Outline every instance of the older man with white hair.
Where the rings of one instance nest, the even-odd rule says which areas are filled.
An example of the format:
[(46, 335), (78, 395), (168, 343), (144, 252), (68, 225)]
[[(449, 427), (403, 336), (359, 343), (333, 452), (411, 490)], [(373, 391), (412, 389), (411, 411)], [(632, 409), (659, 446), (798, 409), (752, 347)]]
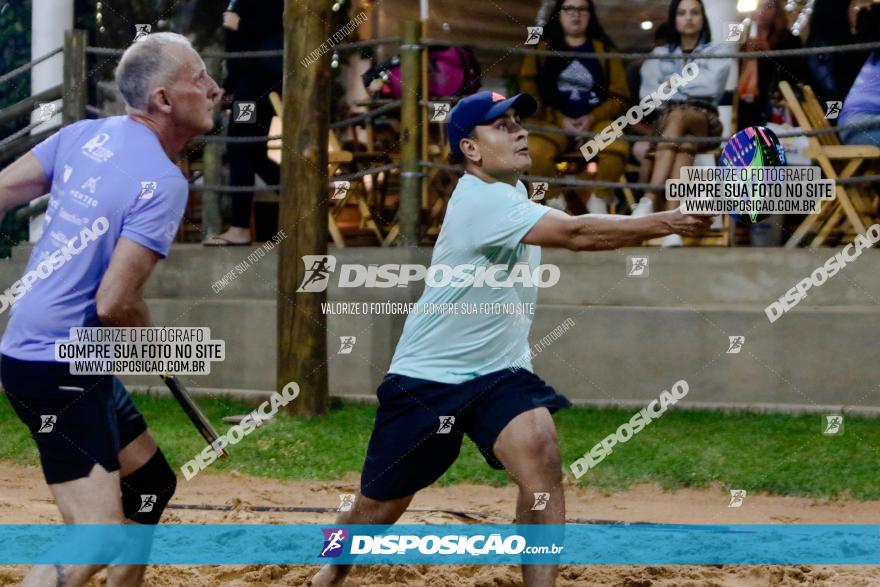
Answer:
[[(72, 375), (69, 363), (55, 361), (55, 341), (66, 340), (72, 327), (134, 327), (153, 326), (141, 291), (157, 262), (167, 255), (187, 204), (188, 183), (172, 160), (194, 136), (212, 129), (214, 108), (223, 94), (186, 38), (172, 33), (156, 33), (139, 40), (125, 51), (116, 70), (116, 81), (127, 105), (127, 115), (79, 122), (63, 128), (0, 173), (0, 217), (12, 208), (51, 192), (43, 236), (34, 247), (23, 278), (11, 287), (11, 316), (0, 346), (0, 379), (10, 403), (36, 442), (46, 480), (66, 524), (157, 524), (176, 487), (176, 477), (122, 384), (112, 375)], [(44, 565), (32, 568), (23, 585), (83, 585), (101, 565)], [(143, 565), (109, 565), (108, 585), (138, 585), (143, 580)], [(107, 542), (81, 545), (83, 550), (97, 549), (111, 561), (122, 544)]]

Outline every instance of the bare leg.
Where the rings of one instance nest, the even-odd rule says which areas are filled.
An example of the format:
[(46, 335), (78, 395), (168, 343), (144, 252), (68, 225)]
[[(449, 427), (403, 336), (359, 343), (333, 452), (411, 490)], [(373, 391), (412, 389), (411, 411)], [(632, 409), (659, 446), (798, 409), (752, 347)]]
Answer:
[[(695, 108), (679, 107), (670, 112), (667, 116), (662, 134), (666, 138), (680, 138), (686, 136), (706, 136), (708, 132), (708, 122), (706, 113)], [(692, 164), (694, 155), (681, 154), (681, 146), (667, 143), (660, 143), (657, 147), (654, 165), (650, 183), (663, 184), (667, 179), (676, 178), (681, 167), (689, 158)], [(661, 210), (667, 207), (667, 204), (663, 204), (660, 196), (652, 192), (645, 193), (655, 201), (655, 210)], [(696, 150), (694, 144), (687, 144), (686, 146), (692, 153)]]
[[(493, 450), (519, 488), (516, 510), (516, 524), (565, 524), (565, 498), (562, 483), (561, 458), (554, 424), (550, 412), (545, 408), (537, 408), (518, 415), (503, 429), (495, 443)], [(554, 585), (557, 573), (557, 565), (522, 565), (523, 583), (527, 587), (545, 587)], [(549, 499), (544, 510), (532, 510), (535, 503), (535, 493), (549, 493)]]
[[(123, 477), (139, 468), (151, 458), (157, 447), (150, 434), (146, 431), (121, 450), (119, 455), (121, 470), (110, 473), (97, 463), (87, 477), (49, 486), (66, 524), (126, 524), (120, 493), (120, 472)], [(93, 575), (107, 565), (37, 565), (29, 572), (21, 585), (28, 587), (41, 587), (47, 585), (71, 587), (82, 585)], [(111, 565), (108, 569), (108, 586), (140, 586), (145, 569), (144, 565)]]
[[(120, 468), (120, 477), (124, 479), (128, 475), (139, 469), (150, 460), (158, 448), (148, 431), (144, 431), (141, 435), (124, 447), (119, 454)], [(141, 584), (146, 570), (146, 565), (111, 565), (108, 569), (108, 583), (112, 586), (136, 586)], [(128, 519), (125, 523), (132, 523)]]
[[(351, 510), (347, 512), (340, 512), (336, 519), (336, 523), (340, 525), (367, 524), (389, 525), (395, 523), (406, 510), (412, 500), (413, 495), (386, 501), (375, 500), (364, 496), (359, 493)], [(351, 569), (351, 565), (328, 565), (322, 567), (313, 577), (310, 584), (314, 587), (335, 586), (343, 584), (345, 578)]]
[[(678, 145), (678, 151), (671, 169), (670, 175), (670, 179), (680, 179), (681, 168), (687, 166), (692, 166), (694, 162), (696, 153), (696, 146), (692, 143), (683, 143)], [(680, 203), (676, 200), (674, 201), (667, 201), (666, 206), (667, 210), (675, 209)]]
[[(66, 524), (122, 524), (124, 519), (119, 487), (119, 472), (108, 472), (100, 465), (96, 464), (88, 476), (71, 481), (49, 485)], [(85, 584), (88, 579), (106, 565), (38, 565), (33, 567), (22, 582), (22, 587), (43, 587), (48, 585), (70, 587), (75, 587)]]

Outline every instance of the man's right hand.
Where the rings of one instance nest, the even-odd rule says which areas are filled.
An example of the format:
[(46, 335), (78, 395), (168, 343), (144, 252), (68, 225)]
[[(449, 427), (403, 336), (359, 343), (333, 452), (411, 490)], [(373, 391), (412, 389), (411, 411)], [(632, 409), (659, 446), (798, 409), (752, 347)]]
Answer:
[(686, 214), (682, 213), (680, 207), (676, 209), (658, 213), (664, 215), (672, 233), (684, 236), (698, 236), (702, 234), (710, 227), (716, 217), (714, 216), (691, 214)]

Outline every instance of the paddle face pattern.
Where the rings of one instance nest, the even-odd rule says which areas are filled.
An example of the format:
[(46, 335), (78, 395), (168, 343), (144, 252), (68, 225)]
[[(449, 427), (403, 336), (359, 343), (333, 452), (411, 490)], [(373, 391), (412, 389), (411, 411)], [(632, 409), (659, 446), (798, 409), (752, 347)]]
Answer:
[[(778, 138), (772, 130), (764, 127), (756, 126), (743, 129), (732, 136), (723, 150), (720, 159), (720, 167), (747, 167), (752, 168), (787, 165), (785, 152)], [(759, 214), (755, 212), (750, 212), (745, 214), (731, 213), (732, 217), (738, 222), (749, 224), (759, 222), (770, 216), (769, 214)], [(749, 195), (744, 195), (743, 199), (748, 199)]]

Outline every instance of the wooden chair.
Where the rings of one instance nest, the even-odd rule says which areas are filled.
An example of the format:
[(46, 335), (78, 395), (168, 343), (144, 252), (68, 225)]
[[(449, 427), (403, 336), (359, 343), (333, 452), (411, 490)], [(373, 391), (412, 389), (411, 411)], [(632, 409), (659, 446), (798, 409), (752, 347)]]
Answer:
[[(819, 213), (809, 215), (784, 245), (789, 248), (797, 247), (812, 231), (817, 233), (808, 246), (812, 248), (822, 245), (833, 230), (847, 223), (857, 233), (863, 233), (871, 222), (871, 213), (876, 207), (876, 202), (872, 205), (859, 186), (844, 186), (837, 184), (836, 189), (837, 200), (823, 202)], [(836, 180), (854, 177), (865, 162), (880, 160), (880, 148), (872, 145), (842, 145), (835, 133), (807, 137), (810, 145), (805, 154), (817, 162), (826, 178)], [(807, 130), (830, 128), (822, 107), (809, 86), (803, 86), (804, 102), (799, 101), (790, 84), (782, 80), (779, 86), (788, 106), (795, 116), (802, 129)]]
[[(331, 200), (328, 210), (328, 229), (335, 244), (340, 247), (345, 247), (345, 241), (337, 222), (338, 217), (343, 209), (349, 202), (354, 201), (361, 215), (361, 223), (376, 235), (378, 241), (382, 243), (382, 235), (373, 218), (370, 208), (365, 199), (366, 195), (363, 187), (363, 182), (353, 182), (345, 196), (337, 200)], [(341, 165), (352, 162), (355, 158), (353, 153), (342, 148), (334, 132), (331, 129), (328, 133), (328, 176), (332, 177), (338, 172)], [(282, 109), (281, 99), (277, 92), (270, 92), (269, 97), (276, 114), (270, 124), (269, 135), (280, 135), (282, 131), (281, 115)], [(280, 165), (282, 144), (281, 139), (274, 139), (267, 142), (267, 156)], [(328, 192), (336, 190), (328, 185)]]

